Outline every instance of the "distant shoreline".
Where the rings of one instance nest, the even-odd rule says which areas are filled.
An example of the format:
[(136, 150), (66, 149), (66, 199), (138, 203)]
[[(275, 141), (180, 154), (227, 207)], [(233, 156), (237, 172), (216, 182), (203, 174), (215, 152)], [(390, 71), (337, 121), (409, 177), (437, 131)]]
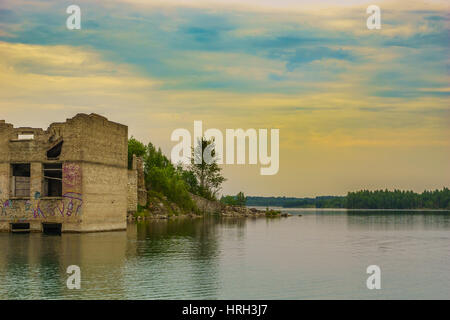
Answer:
[(295, 208), (299, 208), (312, 209), (316, 208), (329, 209), (337, 209), (360, 210), (364, 209), (373, 210), (435, 210), (450, 211), (450, 188), (444, 187), (440, 190), (426, 190), (421, 193), (416, 193), (410, 190), (370, 190), (363, 190), (352, 192), (348, 192), (346, 196), (321, 196), (305, 198), (287, 197), (272, 197), (250, 196), (245, 197), (247, 206), (274, 206), (288, 209)]
[(290, 210), (301, 211), (340, 211), (344, 212), (349, 211), (370, 211), (374, 212), (379, 211), (403, 211), (407, 212), (414, 211), (420, 212), (424, 211), (439, 212), (450, 212), (450, 209), (394, 209), (371, 209), (361, 208), (357, 209), (353, 208), (354, 209), (340, 208), (318, 208), (310, 207), (312, 208), (307, 208), (291, 207), (293, 208), (274, 206), (256, 206), (250, 205), (246, 207), (259, 209), (262, 208), (266, 208), (286, 211)]

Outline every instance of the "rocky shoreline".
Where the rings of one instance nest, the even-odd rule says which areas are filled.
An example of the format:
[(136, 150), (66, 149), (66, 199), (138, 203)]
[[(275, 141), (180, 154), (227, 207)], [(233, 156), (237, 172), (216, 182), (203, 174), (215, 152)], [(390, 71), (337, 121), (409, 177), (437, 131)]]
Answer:
[(201, 218), (207, 216), (232, 217), (249, 217), (253, 218), (262, 217), (288, 217), (293, 215), (288, 213), (284, 213), (280, 211), (270, 209), (262, 210), (254, 208), (250, 208), (243, 206), (236, 206), (226, 205), (218, 201), (207, 200), (207, 199), (192, 194), (191, 196), (198, 208), (201, 214), (192, 212), (188, 213), (184, 213), (178, 206), (168, 201), (166, 197), (158, 198), (150, 198), (146, 207), (141, 209), (135, 213), (128, 213), (127, 217), (127, 221), (157, 220), (185, 218)]
[(264, 211), (253, 208), (242, 207), (236, 206), (224, 206), (220, 213), (220, 216), (227, 217), (257, 217), (266, 216), (266, 212)]
[(185, 214), (179, 214), (175, 215), (173, 214), (161, 213), (161, 211), (155, 212), (151, 212), (148, 210), (139, 214), (128, 214), (127, 219), (129, 221), (159, 220), (171, 219), (188, 218), (194, 219), (197, 218), (202, 218), (206, 216), (213, 216), (239, 218), (239, 217), (244, 218), (272, 217), (287, 217), (292, 216), (292, 214), (279, 212), (280, 211), (266, 210), (261, 210), (254, 208), (243, 207), (235, 206), (223, 206), (219, 212), (213, 213), (206, 213), (202, 215), (198, 214), (191, 213)]

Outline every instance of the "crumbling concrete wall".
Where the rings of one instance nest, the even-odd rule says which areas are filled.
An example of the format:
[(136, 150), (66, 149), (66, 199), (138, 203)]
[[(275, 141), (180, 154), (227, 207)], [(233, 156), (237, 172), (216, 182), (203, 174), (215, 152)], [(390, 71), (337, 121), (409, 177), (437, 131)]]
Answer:
[(147, 191), (145, 183), (144, 162), (142, 157), (137, 157), (136, 160), (137, 180), (138, 201), (139, 206), (146, 206), (147, 202)]
[(128, 205), (127, 210), (128, 214), (132, 214), (136, 212), (138, 205), (143, 207), (147, 205), (147, 192), (145, 184), (144, 163), (142, 157), (137, 157), (133, 154), (132, 167), (128, 172), (128, 193), (127, 191), (128, 199)]

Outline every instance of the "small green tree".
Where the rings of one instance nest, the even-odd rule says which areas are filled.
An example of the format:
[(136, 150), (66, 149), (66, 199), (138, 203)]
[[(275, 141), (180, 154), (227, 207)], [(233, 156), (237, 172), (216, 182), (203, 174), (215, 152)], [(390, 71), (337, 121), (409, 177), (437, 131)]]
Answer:
[[(217, 156), (216, 156), (214, 140), (208, 140), (203, 137), (197, 141), (198, 142), (195, 148), (192, 149), (192, 155), (191, 164), (189, 168), (196, 178), (198, 182), (199, 194), (204, 197), (210, 199), (215, 199), (218, 192), (221, 188), (221, 184), (226, 180), (221, 173), (221, 169), (217, 163)], [(206, 150), (211, 154), (211, 161), (206, 162), (204, 156)]]

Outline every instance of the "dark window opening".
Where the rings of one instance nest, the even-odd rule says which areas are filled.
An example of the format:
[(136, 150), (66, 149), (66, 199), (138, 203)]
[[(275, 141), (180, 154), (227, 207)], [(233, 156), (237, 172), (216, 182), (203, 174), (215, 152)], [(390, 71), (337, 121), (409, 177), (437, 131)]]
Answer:
[(60, 142), (47, 151), (47, 158), (50, 159), (56, 159), (60, 156), (62, 149), (63, 141)]
[(12, 197), (30, 197), (30, 176), (31, 168), (29, 163), (27, 164), (11, 164), (12, 171), (11, 184), (11, 193)]
[(44, 234), (61, 235), (62, 225), (61, 223), (44, 223), (42, 224), (43, 228), (43, 232)]
[(55, 163), (53, 164), (44, 164), (44, 184), (43, 189), (44, 193), (44, 197), (62, 197), (62, 163)]
[(11, 226), (11, 231), (16, 233), (23, 232), (29, 232), (30, 230), (30, 224), (28, 223), (12, 223)]

